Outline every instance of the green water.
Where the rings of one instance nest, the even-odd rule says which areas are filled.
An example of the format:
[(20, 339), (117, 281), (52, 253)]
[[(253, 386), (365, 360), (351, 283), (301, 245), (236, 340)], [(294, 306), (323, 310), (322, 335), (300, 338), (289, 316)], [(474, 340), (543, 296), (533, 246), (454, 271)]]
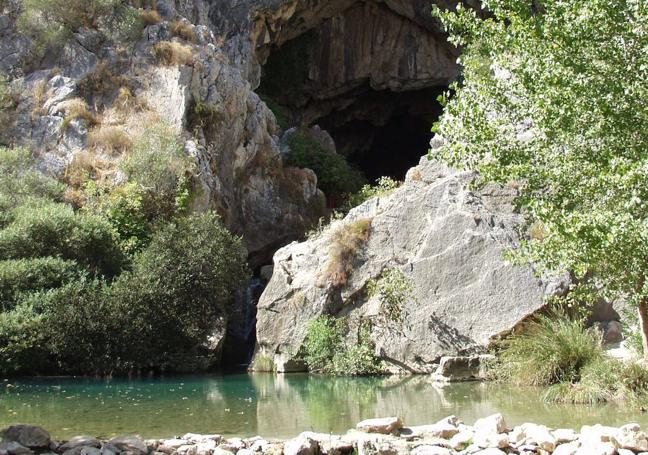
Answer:
[(583, 424), (601, 423), (613, 426), (635, 421), (648, 428), (648, 416), (621, 405), (595, 406), (549, 405), (542, 402), (541, 391), (530, 388), (511, 388), (496, 384), (464, 383), (440, 387), (425, 377), (393, 378), (330, 378), (302, 375), (239, 374), (231, 375), (195, 376), (128, 380), (50, 379), (0, 380), (0, 427), (19, 422), (43, 425), (58, 439), (84, 434), (106, 437), (126, 433), (136, 433), (146, 438), (167, 437), (192, 432), (247, 436), (260, 435), (270, 438), (292, 437), (302, 431), (343, 432), (363, 418), (398, 415), (409, 425), (432, 423), (450, 414), (458, 415), (468, 423), (495, 412), (502, 412), (510, 425), (531, 421), (555, 427), (579, 427)]

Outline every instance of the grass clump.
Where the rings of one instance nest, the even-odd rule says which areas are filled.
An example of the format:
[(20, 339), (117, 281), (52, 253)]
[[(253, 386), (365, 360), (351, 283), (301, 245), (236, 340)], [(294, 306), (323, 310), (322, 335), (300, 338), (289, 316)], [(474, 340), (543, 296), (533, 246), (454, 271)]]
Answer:
[(69, 126), (72, 121), (77, 120), (83, 120), (87, 126), (93, 126), (100, 123), (98, 118), (90, 112), (87, 102), (80, 98), (74, 98), (61, 103), (61, 107), (65, 115), (62, 127), (63, 131)]
[(162, 41), (155, 44), (152, 49), (152, 53), (157, 60), (163, 65), (168, 66), (181, 66), (185, 65), (189, 66), (194, 63), (194, 52), (192, 47), (188, 45), (171, 41)]
[(342, 224), (333, 231), (331, 235), (331, 243), (329, 251), (329, 259), (325, 270), (318, 284), (325, 285), (328, 283), (335, 287), (340, 287), (346, 285), (353, 270), (353, 264), (359, 250), (369, 239), (372, 219), (361, 219), (346, 224)]
[(288, 143), (290, 150), (287, 160), (287, 165), (303, 168), (308, 168), (314, 171), (318, 179), (318, 187), (329, 196), (340, 196), (356, 192), (361, 188), (364, 182), (364, 178), (361, 172), (350, 165), (343, 156), (326, 150), (315, 140), (309, 136), (308, 131), (301, 129), (289, 136)]
[(169, 26), (169, 30), (172, 36), (174, 36), (190, 42), (195, 42), (196, 38), (194, 33), (193, 26), (189, 22), (181, 20), (174, 20)]
[(593, 330), (585, 328), (581, 320), (569, 319), (557, 311), (546, 315), (541, 315), (525, 326), (521, 334), (514, 335), (502, 342), (503, 350), (500, 357), (500, 376), (510, 382), (520, 385), (544, 386), (562, 382), (575, 382), (579, 380), (582, 368), (589, 363), (602, 357), (601, 341), (600, 334)]
[(494, 371), (496, 378), (518, 385), (548, 386), (544, 399), (551, 402), (594, 403), (618, 400), (640, 401), (648, 398), (648, 370), (639, 364), (633, 363), (626, 363), (607, 357), (602, 350), (601, 335), (594, 329), (585, 327), (582, 319), (571, 319), (562, 312), (554, 310), (547, 315), (543, 315), (526, 324), (522, 333), (513, 335), (502, 343), (503, 350), (499, 357), (499, 362)]
[(106, 61), (100, 61), (92, 71), (87, 74), (79, 81), (78, 88), (79, 92), (83, 98), (88, 99), (100, 96), (108, 96), (126, 86), (127, 82), (124, 76), (118, 74), (114, 69), (110, 67)]
[(148, 26), (155, 25), (159, 23), (163, 20), (161, 16), (157, 10), (152, 9), (150, 10), (142, 10), (139, 12), (139, 16), (144, 25)]
[(356, 376), (376, 374), (382, 372), (381, 362), (374, 354), (374, 347), (370, 339), (371, 327), (365, 323), (361, 323), (357, 331), (357, 339), (355, 344), (348, 346), (344, 343), (345, 335), (350, 331), (346, 320), (329, 316), (321, 316), (308, 323), (307, 335), (302, 346), (300, 358), (305, 362), (311, 372), (343, 376)]
[(123, 154), (131, 150), (133, 143), (129, 136), (126, 132), (123, 127), (119, 126), (108, 125), (104, 126), (103, 125), (88, 132), (87, 140), (88, 146), (89, 146), (96, 150), (99, 150), (110, 155)]

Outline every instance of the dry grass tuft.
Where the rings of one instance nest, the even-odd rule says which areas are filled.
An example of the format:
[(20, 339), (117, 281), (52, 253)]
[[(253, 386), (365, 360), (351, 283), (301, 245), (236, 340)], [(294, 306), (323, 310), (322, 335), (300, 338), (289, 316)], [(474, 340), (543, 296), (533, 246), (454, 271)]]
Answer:
[(125, 86), (127, 83), (126, 79), (122, 76), (114, 73), (104, 60), (97, 64), (94, 70), (89, 73), (80, 81), (78, 86), (80, 95), (88, 100), (93, 96), (110, 94), (121, 87)]
[(160, 63), (167, 66), (192, 65), (194, 61), (194, 53), (192, 47), (184, 44), (168, 41), (161, 41), (154, 46), (152, 50), (153, 55), (157, 58)]
[(63, 178), (64, 181), (69, 187), (65, 194), (65, 199), (70, 203), (78, 207), (83, 206), (86, 201), (85, 184), (91, 180), (96, 181), (105, 181), (108, 176), (112, 175), (115, 169), (115, 165), (109, 161), (100, 158), (92, 151), (82, 151), (76, 153), (72, 161), (67, 166)]
[(32, 90), (33, 108), (31, 112), (31, 117), (33, 121), (37, 118), (46, 114), (45, 110), (43, 106), (44, 105), (47, 92), (47, 80), (40, 80), (34, 84)]
[(61, 107), (65, 115), (64, 121), (61, 129), (66, 129), (72, 120), (80, 119), (84, 120), (88, 126), (93, 126), (98, 124), (99, 120), (95, 115), (90, 112), (88, 105), (83, 99), (76, 98), (75, 98), (62, 102)]
[(157, 10), (151, 9), (153, 10), (144, 10), (140, 11), (140, 18), (146, 26), (154, 25), (159, 23), (163, 20), (161, 16)]
[(170, 24), (170, 33), (174, 36), (178, 37), (187, 41), (194, 42), (196, 38), (194, 32), (193, 27), (190, 23), (180, 20), (176, 20)]
[(323, 286), (329, 283), (335, 287), (340, 287), (346, 285), (353, 270), (353, 263), (359, 249), (366, 243), (369, 238), (372, 219), (368, 218), (357, 220), (351, 223), (340, 226), (332, 233), (329, 254), (329, 261), (325, 270), (317, 285)]
[(88, 134), (88, 145), (95, 149), (111, 155), (122, 154), (128, 151), (132, 148), (132, 141), (122, 126), (101, 126), (92, 130)]

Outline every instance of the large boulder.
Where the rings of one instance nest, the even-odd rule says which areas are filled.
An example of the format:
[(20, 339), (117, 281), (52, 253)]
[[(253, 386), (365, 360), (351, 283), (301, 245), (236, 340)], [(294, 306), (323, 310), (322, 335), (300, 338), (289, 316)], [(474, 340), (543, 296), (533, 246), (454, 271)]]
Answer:
[[(530, 266), (514, 266), (501, 257), (505, 251), (517, 245), (520, 215), (514, 212), (511, 202), (515, 193), (513, 189), (489, 186), (478, 193), (467, 188), (475, 174), (453, 170), (424, 156), (419, 165), (410, 170), (405, 183), (391, 194), (371, 199), (353, 210), (342, 220), (335, 222), (320, 235), (302, 243), (293, 243), (278, 251), (274, 258), (274, 273), (258, 305), (257, 354), (272, 358), (279, 372), (303, 369), (296, 357), (306, 336), (308, 322), (322, 315), (347, 316), (351, 327), (369, 319), (379, 321), (382, 312), (380, 298), (368, 296), (367, 285), (389, 269), (399, 269), (412, 286), (411, 296), (400, 306), (403, 323), (375, 323), (370, 333), (378, 355), (394, 369), (420, 373), (434, 371), (441, 357), (480, 352), (497, 336), (508, 332), (545, 305), (547, 296), (563, 291), (563, 280), (538, 278)], [(346, 282), (330, 277), (331, 255), (341, 231), (363, 220), (371, 225), (368, 238), (355, 252)], [(350, 330), (350, 338), (358, 331)]]
[(44, 449), (49, 447), (51, 440), (50, 434), (40, 426), (19, 424), (10, 426), (0, 431), (0, 435), (5, 441), (16, 442), (30, 449)]

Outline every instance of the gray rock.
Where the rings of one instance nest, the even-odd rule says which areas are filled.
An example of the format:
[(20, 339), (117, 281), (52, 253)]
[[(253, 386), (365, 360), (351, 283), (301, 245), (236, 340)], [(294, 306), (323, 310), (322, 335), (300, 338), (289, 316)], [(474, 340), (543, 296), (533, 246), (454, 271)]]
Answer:
[(494, 356), (484, 355), (478, 355), (474, 356), (445, 356), (441, 358), (439, 365), (434, 374), (435, 379), (443, 381), (464, 381), (484, 378), (483, 368), (486, 363), (493, 360)]
[(83, 446), (101, 448), (101, 443), (98, 439), (91, 436), (83, 435), (81, 436), (77, 436), (62, 444), (57, 450), (65, 451), (79, 447)]
[(5, 442), (0, 442), (0, 451), (6, 452), (9, 455), (30, 455), (34, 453), (32, 450), (15, 441), (7, 441)]
[(127, 451), (132, 453), (136, 455), (143, 455), (148, 453), (148, 448), (144, 441), (140, 438), (135, 436), (130, 436), (126, 435), (124, 436), (119, 436), (110, 440), (109, 444), (117, 448), (118, 450), (123, 452)]
[[(513, 190), (490, 186), (478, 193), (466, 189), (475, 175), (467, 172), (457, 172), (424, 157), (419, 166), (410, 170), (405, 184), (387, 196), (375, 198), (352, 210), (344, 220), (335, 222), (319, 236), (302, 243), (288, 245), (275, 254), (273, 275), (258, 304), (257, 355), (272, 357), (279, 372), (299, 369), (300, 365), (294, 361), (304, 339), (309, 321), (323, 314), (347, 316), (351, 325), (367, 318), (376, 320), (380, 313), (380, 302), (363, 293), (369, 281), (378, 278), (385, 269), (399, 268), (411, 283), (414, 292), (402, 307), (405, 323), (376, 324), (370, 333), (378, 354), (395, 371), (429, 373), (435, 370), (441, 357), (481, 351), (497, 336), (509, 331), (530, 315), (544, 307), (546, 295), (562, 291), (564, 281), (537, 278), (532, 268), (515, 266), (502, 259), (502, 252), (518, 243), (516, 227), (521, 220), (511, 206)], [(369, 239), (357, 253), (346, 285), (337, 287), (326, 276), (329, 254), (336, 230), (362, 219), (371, 219)]]
[(21, 425), (23, 424), (10, 426), (0, 431), (0, 435), (7, 441), (14, 441), (30, 449), (42, 449), (49, 448), (51, 441), (50, 435), (46, 430), (41, 427), (32, 425)]
[(356, 429), (362, 431), (369, 433), (394, 434), (404, 426), (399, 417), (388, 417), (386, 418), (381, 418), (367, 419), (360, 422), (356, 425)]

